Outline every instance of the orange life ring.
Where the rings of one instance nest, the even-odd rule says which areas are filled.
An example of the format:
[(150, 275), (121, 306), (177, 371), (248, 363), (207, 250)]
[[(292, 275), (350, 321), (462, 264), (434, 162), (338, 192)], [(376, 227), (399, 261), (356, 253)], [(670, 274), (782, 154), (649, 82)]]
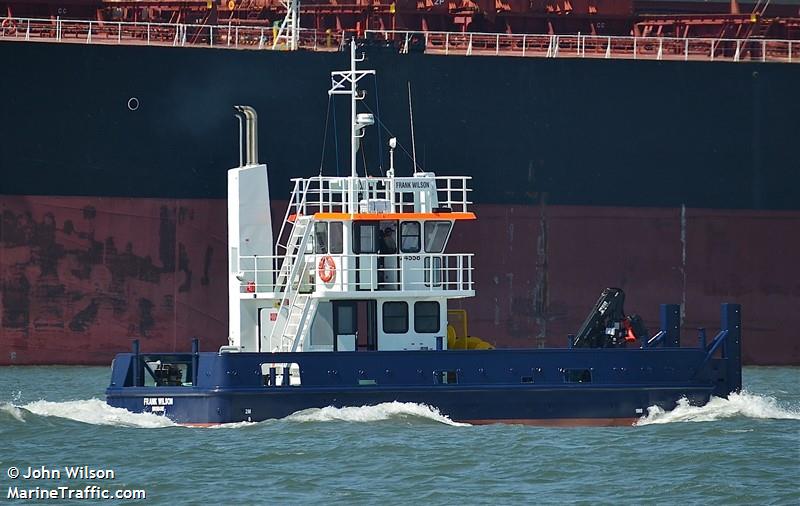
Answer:
[(326, 283), (327, 283), (334, 279), (336, 268), (333, 258), (329, 255), (324, 255), (320, 260), (318, 266), (319, 279)]

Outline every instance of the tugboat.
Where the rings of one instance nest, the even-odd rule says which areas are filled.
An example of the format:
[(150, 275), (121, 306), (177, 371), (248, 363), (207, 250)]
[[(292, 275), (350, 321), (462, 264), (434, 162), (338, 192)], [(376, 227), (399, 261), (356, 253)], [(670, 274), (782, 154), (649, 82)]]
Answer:
[(470, 209), (469, 177), (444, 177), (417, 171), (408, 178), (394, 175), (395, 139), (390, 139), (390, 167), (385, 177), (359, 177), (355, 166), (364, 129), (376, 123), (373, 114), (357, 111), (364, 96), (357, 84), (375, 71), (356, 69), (363, 56), (354, 42), (350, 44), (350, 70), (332, 72), (329, 95), (349, 95), (351, 110), (351, 176), (293, 178), (294, 188), (278, 235), (273, 237), (267, 166), (258, 163), (255, 110), (237, 105), (240, 128), (240, 166), (228, 171), (229, 344), (214, 352), (200, 352), (196, 338), (189, 353), (143, 352), (134, 340), (132, 352), (117, 355), (112, 364), (111, 382), (106, 392), (108, 404), (135, 412), (159, 413), (182, 424), (207, 425), (281, 418), (309, 408), (375, 405), (395, 401), (425, 404), (456, 421), (471, 423), (582, 424), (605, 425), (631, 424), (654, 405), (669, 411), (684, 397), (693, 404), (704, 404), (713, 396), (724, 397), (741, 389), (741, 308), (736, 304), (721, 305), (721, 332), (708, 343), (702, 329), (697, 347), (680, 346), (680, 305), (664, 303), (660, 309), (660, 331), (650, 337), (638, 317), (623, 312), (624, 292), (611, 287), (605, 290), (576, 335), (569, 336), (567, 349), (495, 349), (485, 341), (469, 335), (465, 311), (448, 309), (449, 300), (475, 296), (472, 254), (444, 253), (452, 228), (458, 221), (477, 219)]

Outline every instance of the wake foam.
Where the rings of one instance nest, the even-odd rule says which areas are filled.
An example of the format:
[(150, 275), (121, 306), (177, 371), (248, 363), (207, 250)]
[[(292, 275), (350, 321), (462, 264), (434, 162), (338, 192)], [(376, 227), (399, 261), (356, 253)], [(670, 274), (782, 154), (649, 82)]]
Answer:
[(663, 424), (677, 422), (703, 422), (714, 421), (736, 417), (743, 417), (757, 419), (800, 420), (800, 410), (784, 408), (772, 397), (742, 392), (731, 394), (727, 399), (712, 397), (708, 403), (702, 406), (691, 406), (686, 398), (679, 400), (676, 408), (670, 411), (666, 411), (656, 406), (649, 407), (647, 415), (639, 419), (634, 425), (640, 426), (655, 424)]
[(0, 406), (0, 410), (8, 413), (19, 421), (25, 422), (27, 413), (41, 416), (62, 418), (94, 425), (102, 425), (126, 427), (149, 428), (171, 427), (177, 425), (166, 417), (148, 413), (133, 413), (121, 408), (109, 406), (104, 400), (95, 399), (58, 402), (41, 400), (18, 406), (7, 404)]
[(12, 417), (18, 421), (25, 422), (24, 416), (22, 410), (18, 407), (12, 404), (8, 403), (3, 403), (5, 404), (0, 405), (0, 412), (8, 413)]
[(446, 416), (441, 414), (439, 409), (422, 404), (393, 401), (372, 406), (350, 407), (337, 408), (331, 407), (306, 409), (295, 413), (286, 418), (287, 421), (306, 422), (321, 422), (336, 421), (359, 422), (372, 422), (396, 419), (407, 419), (412, 418), (425, 419), (452, 426), (469, 426), (469, 424), (455, 422)]

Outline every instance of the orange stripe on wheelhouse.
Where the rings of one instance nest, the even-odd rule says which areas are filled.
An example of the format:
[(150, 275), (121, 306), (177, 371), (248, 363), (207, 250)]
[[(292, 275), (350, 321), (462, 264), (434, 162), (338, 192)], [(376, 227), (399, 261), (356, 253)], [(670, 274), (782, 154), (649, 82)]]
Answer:
[(315, 213), (313, 217), (317, 220), (352, 220), (356, 221), (377, 220), (429, 220), (433, 219), (440, 220), (476, 220), (475, 214), (471, 212), (449, 212), (441, 213), (433, 212), (431, 213), (356, 213), (352, 214), (348, 213)]

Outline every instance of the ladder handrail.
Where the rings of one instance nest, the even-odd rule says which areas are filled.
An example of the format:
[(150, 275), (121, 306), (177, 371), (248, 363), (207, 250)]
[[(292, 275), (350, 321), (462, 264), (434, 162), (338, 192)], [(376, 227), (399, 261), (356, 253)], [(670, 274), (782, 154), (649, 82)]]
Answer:
[(283, 248), (284, 254), (288, 249), (288, 242), (291, 237), (287, 239), (286, 245), (280, 242), (283, 236), (285, 229), (287, 223), (292, 223), (289, 218), (292, 214), (293, 205), (297, 208), (297, 212), (293, 214), (299, 217), (300, 213), (300, 210), (305, 208), (309, 184), (304, 184), (304, 188), (301, 194), (301, 201), (295, 205), (295, 201), (298, 194), (298, 187), (301, 183), (305, 183), (306, 180), (302, 179), (296, 179), (290, 200), (285, 213), (281, 228), (277, 237), (276, 248), (275, 252), (278, 257), (282, 254), (277, 248)]
[[(306, 255), (306, 251), (313, 224), (313, 218), (307, 218), (305, 225), (305, 229), (302, 238), (299, 243), (296, 252), (289, 249), (289, 245), (287, 245), (286, 253), (281, 268), (281, 273), (284, 269), (283, 266), (289, 261), (291, 264), (288, 275), (284, 282), (281, 278), (280, 272), (277, 280), (276, 293), (281, 294), (281, 305), (278, 310), (278, 315), (270, 333), (269, 342), (272, 343), (277, 329), (282, 326), (280, 335), (282, 336), (281, 343), (289, 323), (289, 318), (296, 301), (297, 297), (300, 293), (300, 289), (307, 266), (303, 260)], [(281, 312), (285, 307), (288, 308), (285, 316), (285, 320), (281, 326)], [(284, 304), (288, 295), (291, 299), (288, 304)], [(298, 277), (298, 269), (301, 269), (300, 275)]]

